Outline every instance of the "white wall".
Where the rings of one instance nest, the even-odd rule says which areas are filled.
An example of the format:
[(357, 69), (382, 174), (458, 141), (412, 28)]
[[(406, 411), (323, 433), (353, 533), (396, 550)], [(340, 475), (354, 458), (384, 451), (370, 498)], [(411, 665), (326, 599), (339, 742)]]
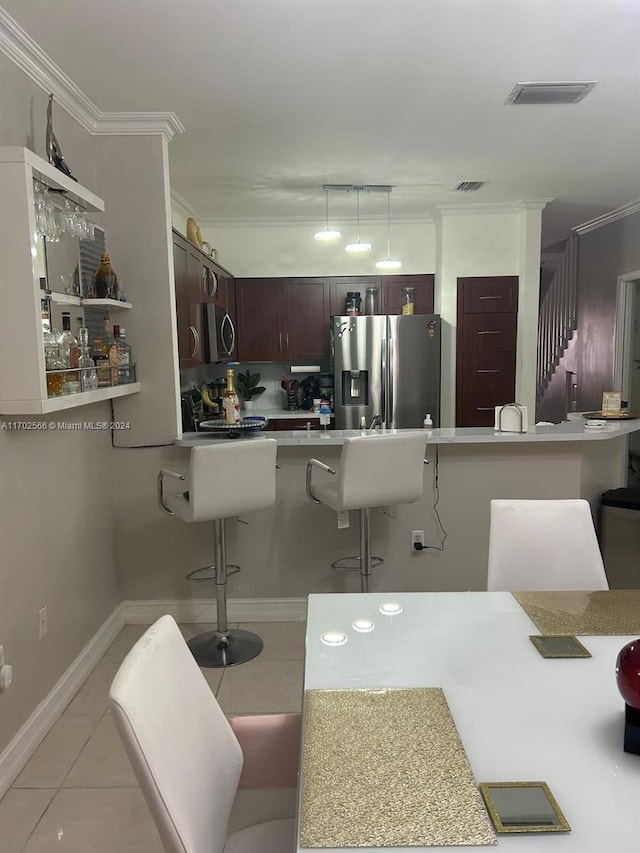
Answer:
[(516, 393), (520, 395), (519, 401), (530, 406), (531, 412), (535, 411), (535, 342), (537, 331), (537, 298), (539, 283), (540, 232), (541, 206), (493, 206), (473, 206), (441, 209), (436, 221), (436, 267), (435, 312), (442, 315), (442, 389), (441, 414), (442, 424), (455, 424), (455, 388), (457, 309), (457, 281), (458, 277), (515, 275), (520, 277), (516, 382)]
[[(354, 222), (334, 222), (343, 236), (335, 243), (323, 243), (314, 239), (314, 234), (322, 224), (309, 223), (225, 225), (200, 223), (203, 239), (217, 249), (219, 263), (238, 277), (380, 275), (374, 263), (387, 255), (387, 222), (361, 221), (360, 238), (373, 244), (372, 251), (365, 256), (351, 255), (345, 251), (345, 245), (356, 237)], [(402, 261), (402, 267), (398, 272), (405, 274), (432, 273), (435, 268), (433, 223), (399, 223), (392, 223), (391, 242), (391, 256)]]
[[(26, 419), (3, 417), (0, 423), (0, 476), (0, 540), (3, 548), (0, 570), (0, 644), (4, 645), (6, 659), (14, 668), (14, 684), (0, 695), (0, 753), (119, 602), (117, 585), (115, 519), (111, 438), (107, 431), (14, 431), (6, 428), (6, 422)], [(27, 146), (44, 156), (47, 95), (0, 53), (0, 145)], [(95, 191), (94, 139), (59, 108), (54, 107), (54, 129), (73, 173), (82, 184)], [(108, 403), (83, 408), (54, 419), (58, 421), (110, 421)], [(49, 631), (45, 640), (38, 641), (37, 610), (47, 604)], [(3, 290), (28, 284), (3, 275), (0, 283)], [(0, 356), (5, 369), (10, 369), (12, 356), (0, 340)]]

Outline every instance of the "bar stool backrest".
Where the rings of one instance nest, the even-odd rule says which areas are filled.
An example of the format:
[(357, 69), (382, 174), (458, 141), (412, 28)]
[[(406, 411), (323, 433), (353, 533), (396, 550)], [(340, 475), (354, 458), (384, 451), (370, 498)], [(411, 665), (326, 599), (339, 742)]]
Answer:
[(150, 627), (125, 658), (111, 686), (110, 701), (114, 721), (155, 821), (167, 853), (222, 853), (226, 838), (227, 826), (243, 765), (242, 751), (231, 727), (187, 646), (179, 629), (172, 617), (167, 614)]
[(361, 436), (345, 439), (340, 460), (340, 478), (338, 488), (338, 499), (345, 509), (357, 509), (414, 502), (422, 496), (424, 477), (423, 471), (425, 449), (427, 438), (422, 432), (397, 435)]
[(609, 588), (588, 502), (581, 499), (551, 500), (491, 500), (491, 511), (488, 574), (488, 590), (526, 591), (559, 590), (605, 590)]
[(196, 446), (191, 449), (189, 477), (189, 498), (194, 522), (223, 518), (270, 507), (275, 503), (276, 491), (276, 461), (277, 443), (275, 439), (236, 439), (210, 446)]

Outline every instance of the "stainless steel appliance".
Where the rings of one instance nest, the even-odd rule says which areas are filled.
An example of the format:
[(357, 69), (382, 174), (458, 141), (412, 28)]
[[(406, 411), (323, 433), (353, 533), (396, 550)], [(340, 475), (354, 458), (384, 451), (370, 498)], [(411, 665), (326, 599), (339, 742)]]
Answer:
[(221, 307), (212, 303), (203, 304), (204, 316), (205, 342), (205, 363), (212, 363), (227, 362), (235, 356), (236, 334), (233, 322), (229, 314)]
[(441, 322), (439, 315), (381, 315), (377, 316), (333, 316), (331, 322), (335, 393), (335, 425), (337, 429), (359, 429), (363, 418), (368, 428), (378, 415), (380, 424), (388, 428), (421, 428), (426, 413), (430, 413), (435, 427), (440, 426), (440, 368)]

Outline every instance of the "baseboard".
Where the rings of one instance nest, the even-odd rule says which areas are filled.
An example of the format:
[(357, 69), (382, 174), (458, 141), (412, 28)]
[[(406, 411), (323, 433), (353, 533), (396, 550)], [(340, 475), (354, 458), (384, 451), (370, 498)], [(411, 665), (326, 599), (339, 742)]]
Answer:
[(65, 708), (80, 688), (125, 624), (122, 605), (118, 605), (67, 670), (63, 674), (50, 692), (36, 708), (18, 732), (0, 755), (0, 798), (4, 795)]
[[(195, 599), (191, 600), (130, 600), (122, 602), (124, 621), (128, 624), (151, 624), (162, 615), (171, 614), (178, 622), (207, 623), (216, 622), (216, 605), (214, 599)], [(269, 622), (304, 621), (306, 617), (306, 598), (293, 598), (271, 599), (228, 599), (228, 619), (229, 623), (242, 622)]]

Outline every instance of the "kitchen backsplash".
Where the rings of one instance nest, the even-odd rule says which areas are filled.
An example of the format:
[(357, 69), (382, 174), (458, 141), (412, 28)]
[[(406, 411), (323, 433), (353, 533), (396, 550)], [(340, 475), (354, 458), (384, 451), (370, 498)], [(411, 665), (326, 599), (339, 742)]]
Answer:
[[(256, 409), (286, 409), (286, 393), (281, 387), (281, 381), (284, 376), (287, 380), (296, 379), (300, 382), (306, 378), (308, 372), (292, 373), (290, 363), (283, 364), (268, 362), (255, 363), (239, 362), (233, 364), (235, 375), (248, 369), (252, 373), (260, 373), (260, 384), (267, 388), (264, 393), (254, 398), (254, 405)], [(224, 377), (226, 365), (218, 364), (199, 367), (180, 371), (182, 393), (194, 387), (199, 387), (202, 382), (211, 382), (220, 377)], [(321, 372), (329, 371), (331, 366), (327, 363), (320, 363)], [(320, 373), (314, 374), (320, 379)]]

